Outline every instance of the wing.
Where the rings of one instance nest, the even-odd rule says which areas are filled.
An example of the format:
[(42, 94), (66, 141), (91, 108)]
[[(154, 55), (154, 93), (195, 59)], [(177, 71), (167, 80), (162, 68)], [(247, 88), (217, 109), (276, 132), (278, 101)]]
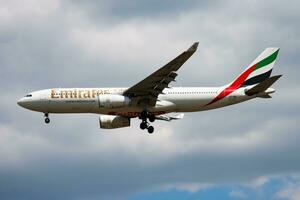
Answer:
[(177, 75), (176, 71), (192, 56), (197, 49), (198, 45), (198, 42), (195, 42), (190, 48), (182, 53), (174, 59), (161, 68), (156, 71), (146, 78), (128, 89), (124, 91), (124, 95), (131, 97), (138, 105), (149, 106), (155, 106), (158, 95), (161, 94), (164, 89), (167, 88), (170, 82), (174, 81)]

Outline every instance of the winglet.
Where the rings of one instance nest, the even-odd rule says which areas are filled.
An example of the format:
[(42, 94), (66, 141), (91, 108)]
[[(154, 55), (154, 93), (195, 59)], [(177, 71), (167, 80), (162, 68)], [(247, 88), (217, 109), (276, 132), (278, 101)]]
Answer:
[(191, 52), (195, 52), (197, 49), (199, 42), (196, 42), (186, 51)]

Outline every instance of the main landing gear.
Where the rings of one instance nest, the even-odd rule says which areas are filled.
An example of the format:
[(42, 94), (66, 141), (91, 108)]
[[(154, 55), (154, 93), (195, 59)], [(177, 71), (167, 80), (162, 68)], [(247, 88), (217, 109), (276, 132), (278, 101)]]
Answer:
[(154, 122), (155, 120), (155, 116), (153, 115), (149, 115), (147, 111), (142, 111), (140, 115), (140, 117), (142, 120), (141, 125), (140, 123), (140, 127), (142, 130), (147, 129), (149, 134), (152, 134), (154, 131), (154, 127), (150, 125), (149, 121), (148, 123), (147, 120), (148, 118), (150, 122)]
[(50, 122), (49, 113), (44, 113), (45, 121), (46, 124), (49, 124)]

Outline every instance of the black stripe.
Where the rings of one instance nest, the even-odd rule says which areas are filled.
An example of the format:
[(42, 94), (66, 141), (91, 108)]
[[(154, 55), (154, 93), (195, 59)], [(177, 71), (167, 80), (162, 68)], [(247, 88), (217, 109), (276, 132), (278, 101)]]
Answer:
[(242, 86), (253, 85), (261, 82), (270, 77), (272, 70), (271, 68), (270, 70), (264, 73), (251, 78), (245, 81), (242, 85)]

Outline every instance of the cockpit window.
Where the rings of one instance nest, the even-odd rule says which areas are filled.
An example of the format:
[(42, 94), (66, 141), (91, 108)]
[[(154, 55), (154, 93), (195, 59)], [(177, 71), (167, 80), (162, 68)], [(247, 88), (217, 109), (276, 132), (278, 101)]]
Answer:
[(32, 94), (28, 94), (24, 97), (32, 97)]

